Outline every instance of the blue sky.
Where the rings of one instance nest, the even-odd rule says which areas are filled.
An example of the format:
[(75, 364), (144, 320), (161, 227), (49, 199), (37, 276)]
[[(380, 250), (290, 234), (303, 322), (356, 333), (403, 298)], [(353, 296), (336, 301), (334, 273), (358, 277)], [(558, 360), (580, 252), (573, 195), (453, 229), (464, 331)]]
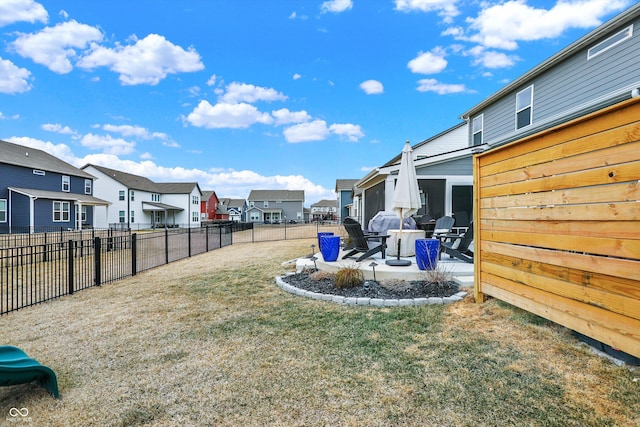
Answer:
[(321, 199), (334, 198), (335, 179), (357, 179), (401, 152), (405, 140), (415, 144), (458, 124), (462, 113), (575, 40), (636, 2), (630, 0), (498, 1), (441, 0), (256, 0), (252, 1), (156, 0), (49, 0), (0, 0), (0, 138), (43, 149), (77, 166), (94, 163), (148, 177), (156, 182), (197, 181), (203, 190), (215, 190), (219, 197), (246, 198), (251, 189), (304, 189), (307, 206)]

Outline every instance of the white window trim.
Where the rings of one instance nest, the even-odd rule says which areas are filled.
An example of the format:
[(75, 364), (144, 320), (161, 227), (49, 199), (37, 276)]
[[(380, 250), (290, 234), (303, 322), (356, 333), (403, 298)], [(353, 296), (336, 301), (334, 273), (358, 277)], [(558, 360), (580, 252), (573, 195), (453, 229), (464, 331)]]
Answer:
[(85, 179), (85, 194), (86, 194), (90, 195), (92, 191), (92, 180), (90, 179)]
[(65, 192), (70, 192), (70, 176), (64, 175), (62, 175), (62, 191)]
[[(534, 85), (531, 85), (516, 93), (516, 108), (514, 121), (515, 123), (515, 130), (517, 131), (521, 129), (527, 128), (533, 124), (533, 105), (534, 89)], [(530, 108), (529, 117), (529, 122), (526, 126), (518, 127), (518, 113), (527, 109)], [(532, 91), (531, 92), (529, 102), (526, 106), (518, 109), (518, 95), (528, 90)]]
[[(480, 114), (472, 119), (472, 125), (471, 123), (472, 131), (472, 145), (481, 145), (483, 142), (484, 134), (483, 129), (484, 131), (484, 114)], [(479, 130), (474, 130), (474, 126), (476, 122), (476, 120), (480, 120), (480, 126)], [(480, 142), (477, 144), (475, 144), (475, 135), (477, 134), (480, 133)]]
[(4, 214), (4, 220), (1, 220), (0, 218), (0, 223), (6, 223), (8, 219), (7, 217), (8, 207), (7, 203), (7, 199), (0, 199), (0, 203), (3, 203), (4, 205), (4, 209), (0, 208), (0, 212), (3, 212)]
[[(52, 206), (52, 214), (53, 222), (70, 222), (71, 215), (70, 202), (68, 201), (53, 201)], [(60, 219), (57, 220), (55, 219), (56, 209), (55, 210), (56, 203), (60, 203)], [(67, 207), (67, 216), (66, 221), (64, 215), (65, 211), (64, 206), (66, 205)]]
[(118, 195), (118, 200), (121, 201), (125, 201), (126, 199), (126, 191), (124, 190), (119, 190)]
[(120, 210), (118, 213), (118, 222), (121, 223), (125, 223), (126, 221), (126, 213), (124, 210)]
[[(594, 46), (587, 51), (587, 61), (605, 52), (629, 39), (633, 36), (633, 24), (632, 24), (620, 31), (612, 35)], [(625, 33), (627, 34), (622, 38), (613, 42), (610, 41)], [(603, 47), (601, 46), (606, 45)]]

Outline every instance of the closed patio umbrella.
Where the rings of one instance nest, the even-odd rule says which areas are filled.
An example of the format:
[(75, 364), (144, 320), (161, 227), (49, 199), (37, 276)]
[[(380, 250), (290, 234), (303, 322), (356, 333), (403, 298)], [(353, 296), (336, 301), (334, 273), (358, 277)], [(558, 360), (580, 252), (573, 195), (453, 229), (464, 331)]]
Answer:
[(410, 143), (407, 141), (403, 149), (401, 159), (399, 171), (393, 197), (393, 211), (400, 217), (400, 230), (397, 243), (398, 249), (398, 255), (396, 260), (390, 259), (385, 262), (389, 265), (398, 266), (408, 266), (412, 262), (408, 260), (400, 260), (400, 249), (402, 236), (403, 220), (417, 212), (421, 207), (421, 202), (418, 183)]

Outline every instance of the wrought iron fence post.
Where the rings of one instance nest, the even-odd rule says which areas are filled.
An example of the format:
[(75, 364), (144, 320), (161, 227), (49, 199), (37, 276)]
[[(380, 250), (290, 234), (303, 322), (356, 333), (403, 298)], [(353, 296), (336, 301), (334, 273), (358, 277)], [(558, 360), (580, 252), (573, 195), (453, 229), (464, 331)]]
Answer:
[(45, 231), (44, 235), (43, 254), (43, 260), (41, 261), (46, 262), (47, 260), (47, 256), (48, 252), (47, 247), (47, 234)]
[(206, 252), (210, 251), (209, 250), (209, 225), (206, 225), (205, 228), (205, 238)]
[(192, 255), (191, 242), (191, 225), (189, 224), (188, 228), (187, 226), (188, 240), (188, 257), (191, 257)]
[(135, 233), (131, 234), (131, 252), (132, 260), (131, 258), (132, 270), (132, 276), (135, 276), (137, 273), (137, 235), (138, 234)]
[(222, 226), (220, 226), (218, 227), (219, 241), (219, 248), (222, 248)]
[(168, 234), (168, 228), (165, 227), (165, 263), (168, 264), (169, 262), (169, 253)]
[(101, 286), (101, 241), (100, 237), (94, 237), (94, 268), (94, 282), (96, 286)]
[(68, 240), (67, 256), (68, 268), (68, 292), (70, 295), (74, 293), (74, 269), (73, 246), (73, 240)]

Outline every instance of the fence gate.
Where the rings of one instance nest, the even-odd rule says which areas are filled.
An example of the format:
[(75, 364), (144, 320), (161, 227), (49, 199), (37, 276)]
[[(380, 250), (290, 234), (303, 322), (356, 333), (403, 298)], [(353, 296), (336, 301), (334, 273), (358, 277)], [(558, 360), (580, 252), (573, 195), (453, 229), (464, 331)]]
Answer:
[(475, 236), (476, 247), (475, 296), (478, 303), (489, 295), (529, 311), (632, 355), (640, 358), (640, 100), (632, 99), (504, 146), (477, 155), (474, 160)]

